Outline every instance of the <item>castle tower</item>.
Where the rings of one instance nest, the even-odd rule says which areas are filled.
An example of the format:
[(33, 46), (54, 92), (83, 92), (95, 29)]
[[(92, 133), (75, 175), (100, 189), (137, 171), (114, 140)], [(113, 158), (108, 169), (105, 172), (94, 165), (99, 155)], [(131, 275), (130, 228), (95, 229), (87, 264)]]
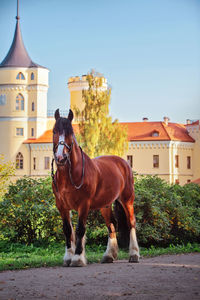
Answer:
[[(87, 79), (87, 75), (82, 75), (82, 77), (77, 76), (75, 77), (70, 77), (68, 81), (68, 86), (70, 93), (70, 106), (72, 109), (72, 111), (74, 107), (78, 107), (81, 112), (84, 108), (84, 103), (82, 97), (82, 92), (83, 90), (87, 90), (89, 87)], [(107, 88), (107, 79), (103, 77), (102, 78), (102, 85), (101, 89), (104, 90), (108, 89)]]
[[(5, 155), (5, 159), (15, 162), (18, 154), (20, 164), (20, 157), (24, 157), (28, 156), (28, 151), (23, 144), (22, 146), (23, 141), (29, 138), (36, 138), (42, 134), (46, 130), (47, 108), (48, 75), (49, 71), (48, 69), (33, 62), (29, 56), (24, 45), (20, 29), (19, 4), (17, 1), (17, 7), (16, 26), (13, 41), (8, 53), (0, 65), (0, 149), (0, 153)], [(23, 161), (29, 164), (28, 158)], [(28, 169), (28, 165), (23, 167), (23, 169)], [(20, 170), (19, 165), (17, 168)]]

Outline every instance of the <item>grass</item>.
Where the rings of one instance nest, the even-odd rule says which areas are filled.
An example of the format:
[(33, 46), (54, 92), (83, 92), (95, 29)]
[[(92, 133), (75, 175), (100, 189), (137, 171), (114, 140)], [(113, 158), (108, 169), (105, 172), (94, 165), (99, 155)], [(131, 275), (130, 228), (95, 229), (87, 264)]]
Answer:
[[(32, 245), (12, 244), (4, 242), (0, 242), (0, 271), (6, 270), (25, 269), (34, 267), (61, 266), (63, 262), (63, 258), (65, 247), (63, 243), (53, 243), (49, 245), (45, 245), (37, 246)], [(142, 257), (149, 256), (156, 256), (166, 254), (174, 254), (196, 252), (200, 252), (200, 244), (192, 244), (188, 243), (187, 245), (180, 245), (176, 246), (172, 245), (167, 248), (156, 248), (152, 246), (148, 249), (144, 248), (140, 248), (140, 253)], [(91, 248), (86, 246), (86, 252), (88, 263), (100, 262), (106, 247), (100, 246)], [(118, 259), (128, 259), (128, 251), (119, 250)]]

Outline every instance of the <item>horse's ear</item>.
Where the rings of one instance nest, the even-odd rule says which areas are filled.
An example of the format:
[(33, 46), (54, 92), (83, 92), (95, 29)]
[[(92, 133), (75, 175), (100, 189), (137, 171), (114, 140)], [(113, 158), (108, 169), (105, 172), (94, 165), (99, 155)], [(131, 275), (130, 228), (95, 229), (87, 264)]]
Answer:
[(72, 110), (70, 109), (69, 111), (68, 118), (70, 121), (71, 123), (72, 121), (74, 116)]
[(58, 108), (55, 112), (54, 116), (56, 121), (60, 118), (60, 115), (59, 110)]

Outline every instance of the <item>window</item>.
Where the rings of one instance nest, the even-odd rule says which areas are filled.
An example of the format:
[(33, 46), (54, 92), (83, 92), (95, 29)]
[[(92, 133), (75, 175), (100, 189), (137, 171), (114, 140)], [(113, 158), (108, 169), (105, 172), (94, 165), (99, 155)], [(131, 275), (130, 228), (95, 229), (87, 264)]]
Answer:
[(16, 98), (16, 110), (20, 111), (24, 111), (24, 98), (22, 94), (18, 94)]
[(187, 169), (191, 169), (191, 157), (189, 156), (187, 156)]
[(153, 155), (153, 168), (159, 168), (159, 155)]
[(175, 182), (175, 184), (179, 184), (179, 179), (176, 179)]
[(32, 111), (35, 111), (35, 104), (36, 103), (32, 102)]
[(190, 183), (192, 181), (189, 179), (188, 178), (187, 183)]
[(50, 158), (48, 157), (44, 157), (45, 170), (46, 169), (50, 169)]
[(17, 75), (16, 79), (23, 80), (25, 80), (25, 77), (22, 72), (19, 72)]
[(16, 157), (16, 169), (23, 169), (23, 156), (21, 152), (19, 152)]
[(159, 132), (156, 130), (155, 129), (152, 133), (152, 137), (158, 137), (159, 136)]
[(0, 105), (2, 105), (2, 106), (6, 104), (6, 95), (0, 95)]
[(33, 169), (36, 170), (36, 157), (33, 157)]
[(34, 128), (31, 128), (31, 136), (34, 137)]
[(16, 128), (16, 135), (19, 136), (23, 136), (24, 134), (24, 129), (22, 128)]
[(177, 155), (175, 155), (175, 167), (178, 168), (179, 166), (179, 156)]
[(34, 73), (31, 73), (31, 80), (34, 80)]
[(132, 169), (133, 166), (133, 156), (132, 155), (128, 155), (127, 157), (127, 161)]

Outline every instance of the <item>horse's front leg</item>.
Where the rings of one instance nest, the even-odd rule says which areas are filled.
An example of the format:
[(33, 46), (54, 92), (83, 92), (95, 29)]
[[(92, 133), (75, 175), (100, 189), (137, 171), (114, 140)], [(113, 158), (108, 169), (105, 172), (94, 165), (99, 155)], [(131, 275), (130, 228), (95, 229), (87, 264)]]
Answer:
[(75, 245), (74, 241), (75, 241), (73, 228), (71, 223), (70, 216), (69, 210), (63, 219), (62, 217), (63, 221), (63, 231), (65, 236), (66, 242), (66, 246), (64, 258), (64, 266), (70, 266), (71, 261), (75, 251)]
[(85, 255), (85, 238), (86, 222), (88, 214), (88, 209), (81, 209), (79, 212), (79, 216), (78, 223), (76, 229), (76, 243), (75, 254), (72, 259), (71, 264), (70, 266), (75, 267), (79, 267), (86, 266), (87, 263)]

